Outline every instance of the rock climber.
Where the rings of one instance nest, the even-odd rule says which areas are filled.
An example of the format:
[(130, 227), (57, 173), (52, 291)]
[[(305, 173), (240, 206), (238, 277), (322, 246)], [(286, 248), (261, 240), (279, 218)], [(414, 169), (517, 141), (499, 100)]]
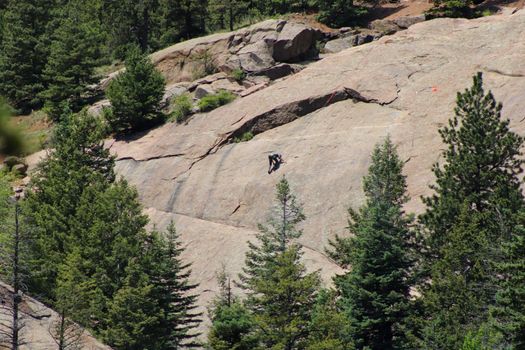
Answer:
[(277, 170), (283, 162), (283, 159), (281, 154), (277, 153), (272, 153), (268, 156), (269, 162), (269, 167), (268, 174), (270, 174), (272, 172)]

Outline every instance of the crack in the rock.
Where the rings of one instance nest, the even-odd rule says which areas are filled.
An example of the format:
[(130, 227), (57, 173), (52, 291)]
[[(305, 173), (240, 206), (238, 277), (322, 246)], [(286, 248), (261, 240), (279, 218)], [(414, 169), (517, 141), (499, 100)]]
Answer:
[(230, 216), (234, 214), (240, 209), (241, 205), (241, 203), (239, 203), (235, 209), (234, 209), (230, 215)]
[(487, 69), (488, 72), (493, 73), (504, 76), (517, 78), (521, 77), (525, 77), (525, 75), (524, 74), (514, 73), (510, 73), (504, 72), (498, 69)]
[(312, 113), (329, 105), (346, 100), (351, 99), (357, 102), (372, 103), (384, 106), (393, 103), (398, 97), (400, 90), (396, 85), (397, 90), (396, 97), (389, 101), (380, 101), (376, 99), (364, 97), (356, 90), (346, 87), (321, 96), (316, 96), (279, 106), (252, 118), (235, 130), (225, 136), (221, 142), (217, 143), (215, 148), (219, 148), (224, 145), (232, 142), (235, 138), (239, 138), (245, 133), (249, 132), (256, 135), (269, 130), (289, 123), (299, 118)]
[[(285, 104), (272, 109), (256, 116), (247, 121), (239, 127), (228, 133), (219, 136), (215, 142), (206, 152), (199, 156), (194, 158), (186, 170), (170, 179), (174, 180), (187, 173), (192, 169), (194, 165), (207, 157), (208, 155), (216, 153), (221, 147), (232, 142), (236, 138), (241, 137), (244, 133), (249, 132), (256, 135), (277, 127), (287, 124), (299, 118), (314, 112), (335, 103), (350, 99), (356, 102), (372, 103), (384, 106), (389, 105), (395, 101), (399, 96), (400, 91), (396, 82), (396, 97), (388, 101), (383, 101), (373, 98), (367, 98), (355, 89), (345, 87), (320, 96), (316, 96)], [(176, 153), (137, 160), (132, 157), (125, 157), (117, 159), (117, 161), (128, 160), (139, 162), (165, 158), (184, 156), (184, 153)], [(236, 121), (236, 123), (240, 122), (245, 116)]]
[(152, 160), (156, 160), (160, 159), (169, 158), (180, 157), (185, 155), (185, 153), (176, 153), (172, 154), (162, 155), (139, 159), (135, 159), (134, 157), (130, 156), (118, 158), (115, 161), (117, 162), (126, 160), (130, 160), (136, 162), (146, 162)]

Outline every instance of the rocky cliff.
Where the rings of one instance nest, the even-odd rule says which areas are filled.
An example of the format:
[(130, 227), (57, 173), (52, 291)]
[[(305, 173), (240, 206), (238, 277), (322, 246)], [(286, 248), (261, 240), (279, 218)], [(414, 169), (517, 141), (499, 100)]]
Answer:
[[(341, 271), (324, 253), (328, 240), (336, 234), (346, 234), (347, 207), (359, 207), (363, 199), (361, 180), (369, 164), (369, 156), (374, 144), (390, 134), (404, 160), (411, 200), (407, 205), (408, 211), (422, 211), (420, 196), (429, 193), (428, 185), (432, 182), (431, 165), (438, 160), (442, 145), (437, 130), (452, 116), (456, 92), (470, 86), (472, 75), (478, 71), (484, 72), (485, 84), (504, 105), (503, 114), (518, 133), (525, 134), (525, 10), (476, 20), (438, 19), (416, 24), (409, 29), (364, 45), (348, 49), (320, 60), (294, 75), (206, 114), (196, 114), (185, 124), (170, 123), (128, 140), (111, 141), (111, 148), (118, 157), (117, 171), (138, 188), (143, 203), (153, 223), (162, 228), (171, 220), (175, 221), (187, 248), (184, 258), (193, 263), (193, 279), (200, 283), (201, 305), (205, 305), (218, 289), (214, 275), (222, 262), (233, 275), (239, 272), (243, 264), (246, 242), (254, 237), (257, 223), (263, 221), (273, 202), (275, 184), (281, 176), (286, 176), (304, 205), (307, 218), (303, 226), (304, 235), (300, 240), (305, 252), (304, 260), (310, 269), (320, 269), (327, 282), (332, 275)], [(286, 162), (277, 172), (267, 175), (267, 155), (273, 151), (282, 152)], [(248, 142), (232, 143), (234, 138), (249, 130), (256, 136)]]

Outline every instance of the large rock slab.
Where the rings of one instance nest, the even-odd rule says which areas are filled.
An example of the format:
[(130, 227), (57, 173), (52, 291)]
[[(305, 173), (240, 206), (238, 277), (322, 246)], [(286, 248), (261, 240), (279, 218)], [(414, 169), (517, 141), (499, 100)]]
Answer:
[[(20, 346), (20, 350), (42, 350), (57, 349), (57, 344), (50, 334), (50, 332), (59, 322), (59, 315), (55, 312), (36, 300), (24, 294), (20, 306), (20, 321), (24, 326), (20, 332), (20, 338), (25, 344)], [(0, 281), (0, 329), (5, 330), (4, 325), (8, 325), (11, 321), (12, 309), (12, 289), (7, 285)], [(81, 334), (78, 344), (80, 349), (93, 350), (111, 350), (111, 348), (99, 342), (86, 331)]]
[[(213, 274), (223, 260), (234, 274), (241, 268), (247, 241), (253, 238), (258, 222), (263, 222), (273, 202), (275, 184), (285, 175), (305, 208), (304, 236), (298, 241), (305, 247), (308, 269), (321, 268), (325, 280), (341, 271), (324, 253), (329, 239), (336, 234), (346, 234), (347, 207), (357, 207), (363, 203), (362, 176), (366, 174), (374, 144), (389, 135), (398, 146), (401, 158), (406, 161), (405, 168), (411, 200), (405, 209), (421, 213), (423, 206), (419, 197), (430, 193), (429, 186), (433, 181), (431, 167), (438, 159), (443, 146), (437, 131), (452, 116), (456, 93), (470, 86), (472, 75), (479, 71), (484, 72), (485, 84), (504, 105), (503, 116), (511, 119), (511, 127), (520, 134), (525, 135), (525, 125), (522, 121), (525, 104), (525, 41), (515, 39), (525, 37), (525, 10), (511, 15), (493, 16), (474, 20), (438, 19), (416, 24), (406, 30), (362, 46), (358, 46), (327, 57), (288, 78), (206, 114), (197, 114), (184, 124), (167, 124), (135, 138), (111, 143), (111, 150), (118, 155), (117, 171), (138, 188), (141, 199), (157, 228), (162, 228), (173, 217), (187, 247), (185, 258), (194, 263), (193, 279), (201, 283), (202, 296), (200, 302), (203, 307), (218, 287)], [(286, 162), (277, 172), (267, 175), (267, 155), (274, 151), (281, 151)], [(249, 142), (229, 143), (232, 138), (250, 130), (257, 135)]]

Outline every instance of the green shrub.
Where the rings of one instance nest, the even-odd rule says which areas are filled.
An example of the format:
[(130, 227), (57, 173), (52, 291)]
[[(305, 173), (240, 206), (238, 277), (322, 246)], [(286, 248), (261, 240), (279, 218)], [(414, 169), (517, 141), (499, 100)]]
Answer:
[(173, 98), (172, 103), (172, 111), (168, 119), (170, 121), (182, 122), (186, 120), (189, 115), (191, 114), (193, 105), (190, 95), (186, 93), (180, 95)]
[(238, 82), (242, 82), (246, 77), (246, 72), (240, 68), (235, 68), (230, 74), (230, 76)]
[(210, 111), (228, 103), (232, 101), (236, 98), (236, 95), (228, 91), (224, 90), (220, 90), (218, 93), (210, 95), (205, 96), (199, 100), (198, 105), (200, 111), (205, 112)]
[(237, 137), (232, 140), (236, 143), (250, 141), (254, 136), (252, 132), (248, 131), (248, 132), (243, 133), (241, 137)]

